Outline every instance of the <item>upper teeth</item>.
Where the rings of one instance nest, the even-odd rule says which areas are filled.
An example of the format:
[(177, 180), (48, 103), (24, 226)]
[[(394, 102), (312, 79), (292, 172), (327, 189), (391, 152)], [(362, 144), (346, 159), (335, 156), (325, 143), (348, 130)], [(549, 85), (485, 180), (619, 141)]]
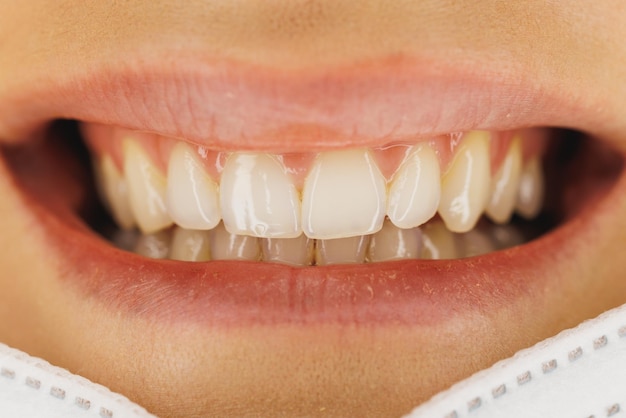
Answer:
[[(438, 213), (449, 229), (455, 232), (465, 232), (472, 229), (483, 212), (499, 223), (507, 222), (514, 209), (526, 216), (535, 216), (541, 206), (543, 187), (542, 171), (537, 157), (523, 165), (521, 138), (514, 138), (500, 167), (492, 177), (490, 167), (490, 133), (476, 131), (465, 134), (448, 163), (433, 143), (423, 142), (411, 147), (406, 146), (405, 156), (393, 173), (382, 173), (371, 150), (361, 149), (321, 152), (314, 159), (301, 186), (287, 169), (283, 156), (264, 153), (232, 153), (226, 160), (220, 178), (209, 175), (201, 156), (194, 147), (182, 142), (176, 144), (169, 154), (166, 173), (151, 159), (138, 140), (126, 139), (123, 143), (123, 173), (118, 170), (109, 155), (100, 155), (98, 174), (101, 190), (114, 218), (123, 229), (136, 225), (146, 234), (158, 231), (175, 223), (185, 230), (207, 230), (216, 228), (221, 219), (227, 232), (238, 235), (265, 238), (297, 238), (303, 233), (310, 238), (327, 240), (374, 234), (381, 230), (386, 216), (397, 228), (410, 229), (421, 225)], [(180, 233), (174, 239), (196, 241), (197, 251), (202, 252), (203, 236)], [(228, 251), (251, 251), (243, 241)], [(272, 250), (279, 254), (289, 254), (277, 247)], [(382, 235), (373, 239), (384, 242)], [(308, 245), (305, 240), (296, 245)], [(361, 245), (351, 241), (350, 245)]]

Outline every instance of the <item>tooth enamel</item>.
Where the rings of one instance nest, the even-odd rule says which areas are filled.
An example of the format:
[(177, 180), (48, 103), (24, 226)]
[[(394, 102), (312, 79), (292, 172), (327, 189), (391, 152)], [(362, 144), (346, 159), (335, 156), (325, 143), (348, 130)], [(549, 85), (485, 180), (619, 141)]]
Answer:
[(466, 232), (473, 228), (486, 206), (489, 197), (490, 175), (490, 154), (489, 149), (490, 133), (481, 131), (474, 131), (467, 134), (457, 149), (450, 166), (442, 178), (441, 197), (439, 208), (439, 213), (448, 228), (454, 232)]
[(171, 240), (171, 230), (163, 230), (155, 233), (141, 235), (137, 241), (134, 250), (135, 253), (154, 259), (166, 259), (169, 253)]
[(298, 193), (280, 161), (268, 154), (234, 153), (228, 159), (221, 175), (220, 188), (220, 195), (223, 221), (227, 230), (232, 233), (267, 238), (292, 238), (301, 235), (300, 220), (300, 201)]
[(210, 231), (210, 241), (211, 255), (213, 260), (259, 260), (260, 253), (259, 240), (257, 237), (232, 234), (227, 231), (222, 223), (219, 223), (217, 227)]
[(210, 260), (209, 232), (202, 230), (192, 230), (176, 227), (173, 232), (169, 257), (170, 259), (183, 261), (192, 261), (197, 262)]
[(495, 244), (489, 236), (488, 234), (478, 228), (476, 228), (466, 233), (457, 235), (457, 246), (460, 247), (458, 256), (459, 258), (476, 256), (486, 254), (495, 250)]
[(135, 219), (130, 206), (129, 194), (127, 182), (118, 170), (111, 158), (107, 155), (102, 158), (99, 164), (99, 169), (96, 176), (100, 185), (100, 189), (104, 199), (112, 213), (111, 214), (117, 225), (124, 229), (130, 229), (136, 224)]
[(165, 202), (166, 188), (166, 180), (145, 153), (139, 144), (132, 140), (125, 140), (123, 144), (124, 158), (124, 169), (129, 191), (131, 209), (140, 229), (145, 233), (149, 233), (157, 231), (171, 225), (172, 221), (167, 211)]
[(421, 258), (428, 259), (453, 259), (458, 257), (457, 241), (455, 235), (440, 221), (432, 221), (422, 226), (422, 242), (423, 242)]
[(404, 161), (391, 182), (388, 198), (387, 215), (394, 225), (400, 228), (411, 228), (419, 226), (434, 216), (438, 207), (441, 193), (440, 184), (440, 172), (439, 161), (433, 149), (428, 144), (422, 144), (415, 147), (408, 159)]
[(218, 197), (217, 185), (206, 172), (192, 148), (183, 143), (178, 143), (173, 149), (169, 160), (167, 182), (167, 206), (170, 216), (176, 224), (186, 229), (205, 230), (214, 228), (221, 219)]
[(368, 262), (374, 262), (405, 259), (414, 259), (419, 258), (422, 242), (420, 228), (406, 229), (402, 229), (395, 226), (388, 220), (385, 220), (382, 229), (371, 236), (367, 258)]
[(302, 209), (302, 229), (308, 237), (318, 239), (330, 239), (371, 234), (378, 231), (382, 226), (386, 208), (386, 187), (385, 180), (368, 151), (363, 149), (319, 153), (305, 181), (303, 192)]
[(492, 225), (489, 232), (491, 236), (494, 243), (495, 249), (499, 250), (501, 249), (510, 248), (524, 243), (526, 240), (523, 233), (517, 228), (511, 225)]
[(298, 237), (285, 239), (263, 239), (261, 243), (264, 261), (276, 262), (293, 265), (304, 266), (313, 264), (314, 250), (314, 240), (309, 239), (306, 235), (302, 234)]
[(365, 262), (365, 257), (369, 242), (369, 236), (362, 236), (325, 240), (320, 240), (316, 241), (315, 251), (316, 265), (347, 264), (356, 264)]
[(531, 219), (538, 215), (542, 207), (544, 196), (544, 179), (543, 170), (540, 162), (538, 158), (532, 158), (524, 167), (521, 176), (515, 209), (517, 213), (526, 218)]
[(486, 209), (486, 213), (494, 222), (501, 223), (507, 223), (510, 219), (516, 203), (522, 168), (522, 153), (521, 142), (519, 138), (515, 138), (512, 142), (505, 158), (500, 168), (493, 178), (491, 184), (491, 197)]

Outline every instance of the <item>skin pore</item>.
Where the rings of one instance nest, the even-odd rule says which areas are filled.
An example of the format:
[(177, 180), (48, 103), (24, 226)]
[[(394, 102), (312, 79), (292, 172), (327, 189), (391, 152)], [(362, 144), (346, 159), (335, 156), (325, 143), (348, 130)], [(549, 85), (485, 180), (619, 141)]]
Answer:
[[(609, 195), (587, 211), (594, 213), (564, 227), (580, 235), (554, 260), (502, 273), (502, 280), (519, 276), (533, 283), (515, 298), (493, 292), (494, 306), (452, 310), (437, 321), (410, 324), (389, 322), (368, 324), (325, 321), (304, 325), (268, 320), (230, 326), (210, 326), (194, 321), (169, 321), (113, 309), (69, 284), (66, 278), (77, 274), (48, 237), (48, 232), (17, 187), (4, 157), (0, 159), (0, 341), (40, 357), (120, 392), (160, 416), (399, 416), (450, 385), (524, 348), (626, 301), (626, 282), (621, 277), (626, 265), (620, 246), (626, 237), (626, 180), (620, 178)], [(0, 0), (0, 110), (21, 106), (27, 92), (50, 84), (64, 84), (100, 65), (126, 67), (142, 60), (176, 66), (178, 60), (206, 59), (214, 63), (233, 62), (272, 73), (275, 80), (293, 80), (394, 59), (464, 68), (497, 68), (507, 85), (519, 81), (509, 74), (526, 74), (538, 88), (556, 96), (576, 114), (571, 126), (606, 140), (616, 149), (626, 149), (626, 37), (626, 4), (620, 0), (546, 2), (531, 0), (507, 2), (493, 0), (467, 1), (293, 1), (289, 0), (187, 1), (184, 6), (174, 1), (101, 2), (32, 0), (26, 3)], [(19, 141), (19, 117), (4, 118), (0, 111), (0, 143)], [(51, 180), (50, 189), (64, 183)]]

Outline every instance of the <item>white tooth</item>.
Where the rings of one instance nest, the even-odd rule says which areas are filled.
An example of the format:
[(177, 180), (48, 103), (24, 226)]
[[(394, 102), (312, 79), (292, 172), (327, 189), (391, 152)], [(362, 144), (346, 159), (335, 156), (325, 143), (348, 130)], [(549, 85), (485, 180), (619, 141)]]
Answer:
[(541, 164), (538, 158), (532, 158), (525, 166), (522, 172), (517, 196), (517, 200), (515, 208), (517, 213), (526, 218), (531, 219), (538, 215), (542, 207), (544, 196), (544, 176)]
[(163, 230), (157, 232), (140, 236), (134, 248), (134, 252), (143, 256), (156, 259), (162, 259), (167, 258), (170, 249), (171, 237), (171, 230)]
[(124, 169), (129, 191), (131, 209), (140, 229), (145, 233), (155, 232), (171, 225), (172, 221), (167, 211), (165, 202), (166, 188), (166, 180), (138, 143), (132, 140), (125, 140), (123, 144), (124, 158)]
[(255, 237), (232, 234), (227, 231), (221, 222), (216, 228), (210, 231), (210, 241), (211, 255), (213, 260), (250, 260), (255, 261), (260, 259), (260, 254), (259, 239)]
[(434, 216), (438, 207), (441, 193), (440, 184), (440, 172), (439, 161), (433, 149), (428, 144), (420, 144), (414, 148), (408, 159), (404, 161), (391, 182), (388, 199), (387, 214), (392, 223), (400, 228), (411, 228), (419, 226)]
[(389, 220), (385, 220), (383, 227), (380, 231), (372, 235), (371, 237), (367, 259), (371, 262), (405, 259), (414, 259), (419, 258), (422, 244), (421, 230), (419, 228), (403, 229), (394, 226)]
[(314, 240), (309, 239), (306, 235), (302, 234), (298, 237), (285, 239), (262, 239), (263, 260), (266, 261), (302, 266), (312, 265), (314, 254)]
[(303, 193), (302, 210), (302, 224), (305, 233), (309, 238), (330, 239), (371, 234), (381, 229), (386, 209), (386, 185), (383, 177), (369, 152), (363, 149), (319, 153), (305, 181)]
[(221, 175), (220, 188), (220, 197), (223, 221), (227, 230), (231, 233), (269, 238), (292, 238), (301, 235), (300, 218), (300, 201), (297, 189), (286, 173), (282, 163), (272, 156), (267, 154), (234, 153), (228, 159)]
[(104, 156), (101, 160), (98, 168), (96, 172), (96, 177), (99, 184), (99, 190), (106, 204), (110, 210), (111, 214), (117, 225), (124, 229), (130, 229), (136, 224), (135, 219), (130, 206), (129, 194), (127, 182), (118, 170), (110, 156)]
[(209, 233), (208, 231), (200, 230), (192, 230), (176, 227), (173, 233), (169, 258), (174, 260), (199, 262), (200, 261), (206, 261), (210, 260)]
[(316, 262), (317, 265), (347, 264), (353, 264), (364, 263), (370, 237), (366, 235), (352, 237), (326, 240), (317, 240), (315, 248)]
[(489, 234), (481, 230), (481, 228), (475, 228), (466, 233), (457, 235), (457, 239), (459, 250), (459, 258), (476, 256), (493, 252), (496, 248), (495, 244), (489, 236)]
[(187, 229), (206, 230), (214, 228), (220, 220), (221, 216), (219, 206), (217, 185), (205, 171), (199, 159), (192, 148), (183, 143), (177, 143), (173, 149), (169, 160), (167, 182), (167, 207), (170, 215), (174, 222), (180, 226)]
[(522, 169), (522, 150), (520, 138), (515, 138), (512, 142), (505, 158), (500, 168), (493, 178), (491, 184), (491, 197), (486, 209), (486, 213), (494, 222), (501, 223), (507, 223), (510, 219), (513, 212), (517, 197)]
[(453, 233), (447, 229), (444, 223), (440, 221), (431, 221), (421, 227), (423, 244), (422, 251), (422, 258), (427, 259), (453, 259), (458, 257), (457, 239)]
[(454, 232), (467, 232), (473, 228), (486, 206), (489, 197), (490, 175), (490, 154), (489, 149), (490, 133), (482, 131), (472, 131), (466, 135), (456, 151), (450, 166), (442, 179), (442, 191), (439, 207), (439, 213), (448, 228)]

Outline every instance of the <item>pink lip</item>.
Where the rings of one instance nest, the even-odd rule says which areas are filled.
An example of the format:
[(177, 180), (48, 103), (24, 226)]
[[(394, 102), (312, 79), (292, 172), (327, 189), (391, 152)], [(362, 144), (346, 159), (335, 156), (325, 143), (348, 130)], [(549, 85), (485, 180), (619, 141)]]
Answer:
[(231, 62), (209, 62), (204, 58), (181, 56), (164, 65), (161, 60), (144, 57), (109, 68), (102, 66), (78, 73), (64, 81), (38, 81), (31, 87), (5, 93), (0, 99), (0, 114), (4, 115), (0, 127), (0, 136), (5, 142), (23, 140), (48, 121), (57, 118), (77, 119), (163, 134), (219, 149), (240, 149), (300, 151), (349, 146), (377, 146), (391, 142), (476, 129), (504, 130), (541, 125), (579, 128), (593, 126), (589, 118), (594, 102), (590, 98), (587, 102), (567, 100), (558, 86), (536, 80), (525, 69), (514, 66), (478, 63), (449, 63), (435, 60), (399, 57), (341, 68), (304, 71), (280, 71)]

